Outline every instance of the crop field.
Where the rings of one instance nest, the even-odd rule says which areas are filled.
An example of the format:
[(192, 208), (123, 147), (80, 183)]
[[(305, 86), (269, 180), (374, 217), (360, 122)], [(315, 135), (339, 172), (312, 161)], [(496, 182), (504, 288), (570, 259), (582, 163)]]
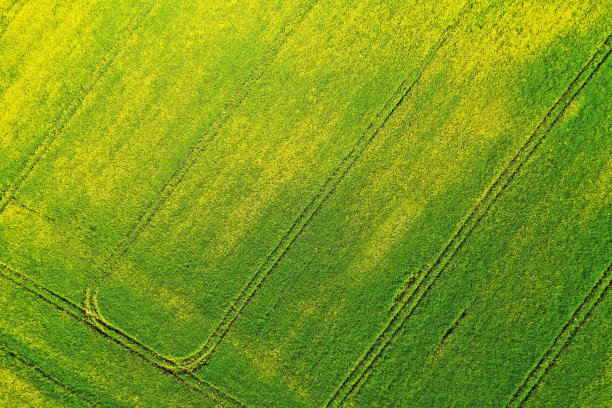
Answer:
[(232, 1), (152, 0), (0, 0), (0, 407), (612, 407), (612, 141), (612, 0), (254, 0)]

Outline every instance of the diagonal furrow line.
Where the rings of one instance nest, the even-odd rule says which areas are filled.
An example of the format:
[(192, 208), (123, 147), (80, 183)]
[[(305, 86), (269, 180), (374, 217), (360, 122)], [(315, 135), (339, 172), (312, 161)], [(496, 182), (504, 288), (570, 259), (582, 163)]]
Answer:
[[(203, 364), (214, 352), (231, 327), (256, 293), (290, 248), (302, 233), (322, 206), (334, 192), (338, 186), (352, 168), (358, 159), (376, 137), (380, 130), (418, 82), (424, 72), (433, 60), (438, 51), (447, 40), (452, 32), (462, 19), (466, 12), (472, 8), (471, 2), (462, 9), (454, 20), (444, 30), (437, 41), (420, 62), (419, 66), (409, 77), (405, 79), (391, 96), (357, 141), (317, 192), (310, 202), (302, 211), (292, 225), (242, 291), (230, 306), (219, 324), (203, 346), (193, 355), (178, 361), (182, 365), (186, 368), (192, 370)], [(416, 77), (412, 77), (416, 71)]]
[(522, 407), (536, 389), (555, 363), (560, 355), (570, 343), (589, 317), (594, 309), (601, 301), (612, 285), (612, 264), (610, 264), (594, 285), (555, 338), (551, 345), (546, 351), (538, 362), (529, 372), (525, 378), (524, 382), (518, 387), (507, 406), (508, 408), (513, 407)]
[(30, 361), (16, 353), (10, 350), (2, 344), (0, 342), (0, 350), (10, 357), (18, 361), (22, 364), (28, 367), (47, 380), (51, 382), (57, 386), (63, 389), (71, 395), (86, 403), (91, 406), (97, 406), (98, 404), (94, 402), (77, 390), (64, 383), (60, 381), (43, 370), (34, 363)]
[(0, 18), (3, 18), (7, 16), (15, 6), (15, 5), (21, 1), (22, 0), (12, 0), (12, 1), (8, 6), (4, 7), (3, 12), (2, 10), (2, 15)]
[(12, 198), (11, 200), (12, 204), (19, 208), (20, 209), (34, 216), (47, 222), (51, 222), (51, 223), (55, 222), (55, 220), (45, 214), (41, 213), (34, 209), (27, 206), (16, 199)]
[(2, 18), (0, 30), (0, 39), (2, 39), (7, 30), (13, 21), (21, 11), (25, 4), (29, 2), (29, 0), (15, 0), (6, 10), (5, 14)]
[[(35, 282), (26, 276), (14, 270), (4, 263), (0, 262), (0, 267), (11, 273), (5, 277), (24, 289), (29, 291), (61, 310), (70, 314), (74, 317), (80, 320), (91, 320), (85, 310), (61, 295)], [(124, 342), (128, 343), (131, 347), (135, 348), (148, 359), (154, 361), (159, 365), (169, 369), (173, 363), (147, 347), (138, 343), (135, 339), (129, 337), (119, 330), (108, 324), (101, 323), (99, 329), (111, 334), (121, 336)], [(54, 302), (49, 302), (50, 298)]]
[(156, 353), (138, 343), (119, 330), (102, 322), (95, 325), (84, 309), (64, 297), (36, 282), (30, 278), (14, 270), (0, 261), (0, 276), (52, 306), (81, 322), (100, 335), (125, 349), (132, 354), (141, 358), (156, 368), (175, 378), (195, 391), (224, 406), (235, 407), (244, 407), (244, 405), (215, 387), (190, 373), (178, 373), (175, 367), (171, 363), (156, 357)]
[(351, 393), (355, 391), (369, 371), (427, 294), (435, 283), (442, 272), (462, 247), (466, 240), (512, 181), (517, 173), (541, 144), (550, 131), (560, 119), (570, 104), (587, 84), (607, 59), (611, 52), (610, 48), (612, 35), (610, 35), (572, 81), (535, 129), (523, 145), (506, 166), (465, 220), (444, 249), (431, 265), (424, 267), (418, 283), (411, 292), (403, 301), (381, 333), (375, 340), (364, 355), (353, 368), (328, 402), (327, 406), (341, 406)]
[(458, 318), (456, 318), (447, 331), (442, 337), (440, 342), (430, 357), (430, 361), (434, 362), (436, 359), (442, 352), (444, 348), (448, 343), (448, 342), (451, 337), (456, 331), (459, 326), (466, 316), (468, 312), (472, 306), (472, 303), (466, 307)]
[(85, 299), (85, 308), (92, 313), (102, 318), (97, 299), (100, 286), (106, 277), (110, 274), (117, 263), (133, 244), (140, 234), (151, 221), (157, 212), (175, 190), (198, 159), (216, 137), (224, 124), (228, 121), (252, 90), (257, 82), (264, 74), (296, 27), (300, 24), (319, 0), (309, 0), (303, 7), (285, 26), (275, 39), (270, 47), (264, 54), (242, 83), (238, 87), (231, 98), (219, 112), (203, 134), (177, 168), (140, 215), (125, 235), (102, 264), (87, 288)]
[(116, 58), (124, 48), (127, 42), (142, 25), (150, 14), (155, 5), (134, 14), (120, 36), (111, 49), (107, 52), (94, 71), (88, 78), (87, 82), (81, 85), (80, 89), (68, 105), (59, 115), (39, 144), (20, 169), (0, 198), (0, 214), (4, 211), (9, 202), (28, 179), (34, 169), (54, 143), (62, 134), (87, 97), (92, 91), (97, 83), (102, 79)]

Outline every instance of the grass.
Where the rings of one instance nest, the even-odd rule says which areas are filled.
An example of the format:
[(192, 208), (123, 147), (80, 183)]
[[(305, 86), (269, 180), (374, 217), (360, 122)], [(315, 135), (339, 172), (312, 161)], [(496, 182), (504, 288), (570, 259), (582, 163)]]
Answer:
[(355, 3), (327, 0), (222, 2), (154, 1), (20, 1), (0, 1), (0, 278), (0, 404), (18, 406), (442, 406), (608, 406), (612, 401), (608, 328), (610, 244), (610, 88), (610, 1), (362, 1)]

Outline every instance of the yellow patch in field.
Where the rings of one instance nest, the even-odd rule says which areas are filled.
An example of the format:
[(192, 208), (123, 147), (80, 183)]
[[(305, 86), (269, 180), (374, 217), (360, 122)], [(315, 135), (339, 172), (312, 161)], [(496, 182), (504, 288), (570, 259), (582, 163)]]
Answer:
[[(220, 137), (228, 140), (216, 142), (208, 151), (225, 149), (225, 154), (218, 154), (226, 164), (220, 176), (207, 186), (195, 209), (193, 217), (185, 221), (181, 229), (188, 230), (193, 218), (220, 223), (218, 228), (208, 228), (216, 234), (207, 251), (220, 259), (261, 219), (261, 212), (278, 197), (278, 192), (296, 187), (304, 183), (312, 183), (312, 190), (308, 192), (308, 197), (313, 196), (321, 182), (314, 184), (308, 174), (320, 170), (323, 166), (311, 166), (324, 158), (327, 168), (325, 174), (331, 172), (328, 162), (339, 163), (340, 157), (333, 161), (328, 151), (335, 147), (330, 146), (330, 140), (339, 133), (354, 88), (346, 89), (347, 97), (338, 99), (336, 92), (327, 92), (319, 83), (322, 71), (329, 73), (330, 61), (338, 71), (348, 71), (345, 77), (336, 76), (347, 82), (356, 75), (371, 76), (372, 64), (363, 63), (365, 57), (359, 52), (367, 52), (367, 59), (376, 56), (371, 47), (388, 47), (387, 42), (378, 40), (373, 42), (362, 36), (354, 36), (355, 29), (363, 30), (359, 23), (364, 17), (365, 10), (376, 20), (388, 14), (392, 22), (378, 27), (386, 33), (380, 37), (397, 38), (396, 32), (404, 28), (415, 29), (385, 3), (377, 5), (358, 4), (355, 8), (341, 8), (334, 13), (347, 14), (337, 18), (343, 23), (337, 27), (347, 32), (328, 41), (335, 45), (318, 49), (316, 53), (303, 51), (297, 52), (290, 47), (314, 44), (320, 46), (320, 42), (306, 41), (286, 47), (279, 59), (285, 63), (299, 66), (295, 74), (300, 76), (301, 80), (282, 84), (280, 91), (282, 96), (289, 87), (302, 86), (302, 81), (314, 87), (302, 98), (313, 100), (309, 106), (299, 106), (295, 99), (280, 97), (265, 111), (254, 114), (246, 109), (236, 112), (229, 126), (223, 130)], [(236, 182), (232, 177), (242, 171), (249, 171), (249, 163), (254, 163), (253, 170), (258, 172), (254, 189), (228, 203), (223, 203), (224, 208), (217, 210), (220, 200), (226, 200), (227, 184)], [(289, 126), (276, 130), (278, 113), (288, 110), (287, 105), (294, 109), (305, 110), (299, 118)], [(258, 98), (256, 89), (251, 98), (245, 102), (245, 107), (249, 106), (249, 100)], [(444, 14), (452, 12), (453, 7), (442, 7)], [(426, 14), (418, 7), (409, 12)], [(289, 55), (294, 58), (289, 62), (284, 59)], [(173, 200), (175, 209), (179, 205), (177, 200)], [(256, 140), (249, 139), (250, 135), (258, 136)], [(349, 43), (342, 47), (337, 45), (345, 42)], [(265, 94), (274, 93), (267, 88)], [(305, 92), (300, 88), (295, 92)], [(292, 220), (287, 220), (288, 227)]]
[(233, 345), (249, 360), (250, 364), (254, 367), (257, 374), (268, 381), (275, 379), (283, 383), (290, 391), (294, 392), (302, 398), (307, 398), (309, 394), (307, 389), (302, 386), (306, 379), (303, 373), (299, 374), (287, 372), (280, 372), (283, 366), (287, 364), (283, 357), (282, 345), (271, 348), (260, 345), (256, 342), (246, 342), (243, 344), (233, 340)]
[(189, 302), (186, 297), (182, 295), (163, 287), (155, 285), (153, 293), (153, 296), (157, 298), (158, 302), (174, 312), (172, 316), (180, 321), (192, 320), (199, 314), (196, 309), (193, 303)]
[[(319, 283), (307, 299), (307, 301), (301, 301), (298, 306), (296, 317), (290, 328), (283, 344), (288, 347), (290, 343), (296, 339), (301, 337), (301, 332), (305, 329), (307, 325), (316, 322), (325, 326), (327, 331), (332, 332), (343, 315), (343, 309), (346, 299), (335, 297), (331, 303), (329, 298), (335, 293), (331, 290), (332, 283)], [(327, 332), (320, 332), (317, 337), (323, 337), (327, 336)]]
[(560, 122), (576, 116), (579, 112), (583, 105), (582, 100), (582, 94), (579, 94), (578, 96), (569, 103), (563, 112), (562, 116), (560, 116)]
[(503, 50), (514, 59), (519, 60), (543, 49), (547, 46), (556, 38), (566, 33), (577, 25), (576, 20), (585, 10), (584, 2), (564, 2), (560, 3), (556, 1), (532, 1), (521, 2), (514, 10), (515, 15), (521, 16), (521, 24), (516, 27), (516, 31), (507, 35)]
[[(412, 157), (401, 155), (382, 172), (372, 173), (369, 178), (370, 182), (365, 196), (354, 203), (352, 213), (364, 213), (373, 219), (372, 225), (377, 225), (376, 230), (364, 245), (362, 250), (349, 269), (350, 275), (354, 278), (371, 274), (397, 244), (409, 226), (421, 216), (431, 198), (442, 192), (452, 184), (466, 162), (473, 160), (476, 153), (500, 135), (511, 122), (506, 108), (508, 103), (505, 97), (500, 97), (478, 110), (473, 109), (473, 101), (461, 101), (456, 107), (448, 124), (438, 132), (434, 138), (426, 142), (416, 140), (418, 133), (409, 129), (401, 143), (408, 144), (424, 143), (418, 156)], [(383, 217), (370, 214), (369, 208), (376, 208), (377, 200), (391, 200), (393, 211)], [(396, 193), (389, 197), (389, 184), (393, 185)], [(350, 235), (350, 225), (345, 233)], [(444, 98), (440, 93), (436, 98)]]
[(254, 368), (260, 377), (263, 377), (268, 379), (277, 375), (278, 374), (278, 370), (282, 363), (280, 360), (282, 355), (280, 347), (267, 347), (256, 341), (251, 341), (248, 339), (241, 341), (235, 337), (225, 340), (229, 343), (241, 354), (245, 356), (249, 362)]
[(36, 242), (39, 247), (52, 247), (57, 245), (57, 235), (51, 223), (38, 215), (17, 205), (13, 201), (9, 201), (9, 203), (0, 216), (0, 232), (6, 232), (6, 243), (8, 247), (12, 247), (19, 253), (19, 247), (24, 245), (23, 243)]
[[(423, 145), (420, 155), (410, 162), (399, 160), (384, 171), (371, 176), (369, 189), (373, 192), (385, 190), (383, 183), (390, 183), (419, 186), (416, 188), (400, 188), (402, 197), (411, 197), (401, 201), (395, 197), (385, 197), (393, 202), (394, 210), (383, 219), (374, 217), (377, 228), (350, 267), (350, 273), (353, 278), (372, 272), (391, 250), (408, 226), (421, 214), (427, 203), (428, 198), (435, 195), (452, 183), (452, 179), (469, 160), (476, 160), (479, 152), (486, 151), (491, 142), (506, 134), (514, 125), (509, 108), (514, 103), (512, 97), (515, 92), (504, 78), (511, 78), (513, 71), (518, 70), (530, 59), (538, 55), (553, 41), (576, 27), (576, 19), (584, 14), (586, 9), (580, 2), (568, 3), (530, 1), (517, 3), (511, 11), (494, 22), (491, 28), (498, 29), (506, 40), (500, 43), (498, 35), (482, 34), (477, 47), (470, 43), (453, 53), (454, 58), (434, 60), (432, 69), (424, 73), (423, 80), (427, 81), (436, 71), (444, 72), (457, 86), (466, 87), (462, 78), (475, 77), (468, 82), (468, 90), (480, 83), (486, 84), (483, 88), (491, 88), (491, 94), (460, 99), (448, 114), (447, 123), (437, 131), (432, 141)], [(415, 138), (434, 118), (419, 113), (420, 118), (411, 118), (415, 123), (414, 135), (408, 130), (400, 143), (409, 144), (420, 143)], [(351, 213), (358, 213), (368, 208), (376, 208), (376, 193), (371, 193), (366, 197), (360, 197)], [(448, 92), (436, 92), (429, 106), (443, 106), (447, 103)], [(578, 104), (573, 104), (566, 114), (570, 115), (578, 109)], [(499, 78), (495, 84), (487, 82)], [(350, 226), (345, 233), (350, 234)]]
[[(512, 71), (540, 56), (556, 39), (569, 35), (585, 35), (589, 25), (580, 23), (588, 16), (589, 21), (601, 18), (605, 10), (595, 7), (586, 7), (583, 1), (564, 2), (531, 0), (527, 1), (510, 2), (513, 7), (500, 8), (500, 14), (492, 14), (482, 28), (486, 32), (496, 32), (498, 35), (483, 35), (477, 38), (478, 43), (464, 42), (462, 48), (456, 52), (455, 61), (460, 62), (455, 65), (453, 76), (458, 79), (469, 72), (477, 72), (471, 81), (478, 82), (493, 77), (512, 78)], [(440, 60), (433, 63), (447, 65), (448, 61)], [(460, 37), (473, 34), (459, 34), (455, 37)], [(499, 40), (503, 35), (503, 41)]]
[[(193, 187), (189, 185), (195, 179), (200, 179), (202, 174), (218, 174), (197, 191), (197, 201), (193, 204), (189, 203), (190, 211), (188, 217), (180, 217), (171, 224), (175, 236), (192, 235), (194, 226), (201, 224), (215, 236), (203, 256), (221, 259), (236, 246), (239, 242), (262, 218), (265, 210), (285, 191), (300, 187), (301, 182), (313, 185), (313, 191), (308, 191), (309, 196), (319, 187), (309, 175), (319, 170), (312, 166), (322, 145), (326, 143), (329, 135), (317, 129), (321, 122), (312, 118), (299, 122), (288, 134), (272, 134), (270, 142), (263, 144), (256, 144), (252, 141), (239, 136), (243, 126), (249, 126), (249, 134), (258, 135), (264, 133), (264, 124), (247, 123), (247, 118), (238, 118), (229, 131), (233, 137), (222, 136), (215, 141), (208, 152), (192, 170), (184, 183), (180, 185), (175, 195), (164, 205), (164, 212), (178, 214), (193, 194)], [(231, 187), (241, 189), (241, 194), (230, 194)], [(304, 141), (304, 135), (309, 135), (308, 143)], [(245, 183), (245, 173), (250, 181)], [(287, 220), (287, 228), (290, 224), (291, 220)]]
[[(612, 351), (607, 351), (603, 357), (602, 367), (593, 373), (592, 372), (594, 381), (587, 383), (585, 388), (578, 395), (580, 398), (580, 402), (575, 406), (586, 407), (595, 407), (600, 405), (594, 405), (594, 400), (601, 402), (601, 400), (596, 398), (606, 394), (602, 394), (602, 390), (609, 389), (609, 384), (612, 383)], [(559, 368), (561, 368), (563, 363), (564, 368), (568, 367), (567, 362), (571, 360), (568, 359), (570, 352), (575, 358), (576, 352), (580, 353), (580, 348), (572, 348), (572, 343), (570, 343), (569, 349), (564, 353), (569, 355), (564, 360), (562, 353)], [(600, 336), (606, 332), (605, 330), (611, 328), (608, 324), (599, 333)], [(573, 342), (578, 344), (578, 338)], [(584, 337), (581, 339), (584, 345)], [(584, 364), (584, 360), (580, 362)]]
[[(318, 325), (326, 321), (328, 330), (321, 330), (316, 332), (315, 337), (309, 340), (318, 342), (327, 338), (342, 318), (345, 299), (336, 299), (331, 304), (328, 299), (333, 293), (328, 284), (318, 284), (314, 290), (312, 295), (308, 297), (308, 301), (295, 305), (295, 310), (288, 312), (296, 317), (282, 337), (275, 338), (273, 343), (247, 337), (232, 336), (225, 340), (239, 353), (245, 356), (260, 376), (269, 380), (273, 379), (282, 383), (289, 390), (296, 393), (300, 398), (307, 398), (310, 390), (304, 385), (312, 382), (305, 362), (299, 361), (286, 361), (285, 356), (289, 355), (288, 351), (294, 350), (296, 342), (305, 341), (302, 332), (309, 325)], [(291, 371), (282, 370), (284, 366), (292, 367)]]
[[(4, 407), (23, 406), (41, 407), (48, 406), (49, 401), (44, 396), (42, 392), (37, 389), (37, 386), (15, 374), (12, 370), (0, 367), (0, 406)], [(5, 357), (0, 354), (0, 359), (5, 358), (10, 359), (10, 355)]]
[[(3, 91), (0, 95), (0, 149), (8, 163), (23, 159), (24, 153), (32, 151), (62, 113), (61, 107), (65, 107), (70, 101), (67, 92), (75, 93), (84, 78), (76, 78), (75, 67), (87, 68), (91, 44), (96, 44), (103, 20), (90, 19), (101, 2), (80, 2), (78, 7), (41, 2), (34, 7), (23, 6), (13, 24), (14, 29), (8, 30), (3, 41), (7, 41), (11, 46), (2, 46), (3, 51), (0, 55), (0, 71), (14, 74), (2, 84)], [(118, 9), (114, 18), (127, 18), (127, 13), (122, 16)], [(24, 24), (28, 24), (28, 30), (22, 28)], [(13, 46), (16, 41), (20, 46)], [(75, 37), (79, 41), (75, 45)]]
[(279, 346), (271, 349), (267, 349), (263, 348), (258, 350), (253, 349), (248, 352), (250, 361), (256, 366), (259, 374), (268, 378), (273, 377), (277, 373), (277, 369), (282, 365), (280, 349)]
[(410, 224), (422, 213), (425, 203), (416, 203), (409, 199), (405, 199), (400, 202), (389, 216), (379, 224), (370, 240), (364, 243), (363, 249), (351, 264), (348, 272), (352, 278), (361, 279), (361, 277), (375, 273), (375, 268), (380, 265), (391, 250), (397, 245), (398, 241), (403, 235)]

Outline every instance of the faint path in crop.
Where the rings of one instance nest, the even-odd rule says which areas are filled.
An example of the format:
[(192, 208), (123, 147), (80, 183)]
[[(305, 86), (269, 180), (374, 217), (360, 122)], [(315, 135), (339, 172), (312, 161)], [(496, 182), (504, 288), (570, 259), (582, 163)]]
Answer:
[[(457, 17), (444, 30), (437, 41), (420, 62), (419, 67), (406, 78), (391, 96), (354, 145), (349, 153), (344, 157), (309, 203), (301, 212), (295, 221), (239, 295), (230, 306), (219, 324), (203, 346), (195, 354), (177, 361), (187, 369), (193, 370), (203, 364), (213, 354), (224, 337), (253, 297), (293, 244), (302, 233), (318, 211), (334, 192), (339, 184), (343, 180), (359, 158), (375, 138), (380, 130), (413, 88), (432, 61), (440, 48), (448, 39), (465, 14), (472, 7), (470, 3), (459, 12)], [(416, 77), (412, 78), (415, 71)]]
[(56, 220), (44, 214), (25, 205), (17, 200), (13, 198), (13, 199), (9, 200), (11, 203), (28, 213), (38, 218), (47, 222), (54, 223)]
[(127, 42), (144, 23), (155, 6), (154, 4), (146, 8), (141, 10), (133, 15), (123, 31), (113, 46), (98, 64), (92, 74), (88, 76), (86, 81), (68, 105), (59, 115), (53, 123), (35, 150), (29, 157), (5, 190), (0, 197), (0, 214), (4, 211), (8, 203), (15, 195), (27, 180), (36, 166), (41, 160), (45, 154), (64, 131), (85, 100), (100, 80), (106, 73), (116, 58), (124, 48)]
[(96, 229), (92, 225), (78, 223), (76, 219), (55, 219), (40, 211), (34, 209), (24, 204), (17, 199), (13, 197), (6, 206), (11, 206), (11, 205), (19, 209), (17, 210), (23, 213), (31, 215), (36, 219), (44, 221), (56, 227), (61, 228), (62, 233), (69, 234), (69, 231), (73, 231), (86, 237), (91, 235)]
[(473, 304), (469, 304), (463, 311), (459, 317), (455, 319), (455, 320), (447, 331), (443, 336), (439, 344), (431, 355), (430, 362), (434, 362), (437, 358), (443, 351), (448, 342), (452, 335), (456, 330), (466, 316), (468, 312), (472, 305)]
[(15, 0), (6, 10), (4, 15), (1, 17), (0, 24), (0, 40), (2, 39), (8, 28), (20, 12), (25, 4), (30, 0)]
[(7, 347), (0, 343), (0, 350), (10, 357), (18, 361), (23, 365), (26, 366), (34, 371), (39, 375), (55, 385), (63, 389), (68, 393), (78, 399), (84, 402), (90, 406), (98, 406), (98, 404), (90, 399), (79, 391), (60, 381), (43, 370), (34, 363), (30, 361), (16, 353), (8, 349)]
[(178, 380), (200, 394), (223, 406), (232, 407), (244, 407), (244, 405), (210, 384), (198, 378), (191, 373), (182, 372), (174, 363), (148, 348), (126, 334), (102, 321), (92, 322), (92, 317), (81, 307), (75, 304), (61, 295), (47, 288), (15, 270), (0, 261), (0, 276), (68, 315), (83, 323), (100, 335), (125, 349), (132, 354), (141, 358), (156, 368)]
[(430, 266), (425, 266), (419, 276), (419, 281), (411, 292), (406, 294), (401, 304), (383, 330), (348, 375), (328, 402), (326, 407), (341, 406), (354, 391), (359, 387), (366, 375), (412, 314), (416, 308), (431, 289), (443, 271), (448, 265), (480, 222), (511, 182), (517, 173), (541, 144), (550, 131), (563, 115), (570, 104), (587, 84), (607, 59), (611, 52), (610, 48), (612, 36), (608, 36), (605, 41), (577, 75), (535, 129), (523, 145), (506, 166), (465, 220), (440, 254)]
[(309, 0), (302, 8), (285, 26), (245, 79), (238, 87), (233, 95), (218, 113), (214, 119), (172, 175), (150, 202), (125, 235), (102, 264), (87, 288), (84, 303), (86, 309), (99, 318), (103, 319), (98, 303), (98, 295), (100, 287), (105, 278), (110, 275), (117, 263), (133, 244), (143, 230), (150, 222), (157, 212), (179, 185), (201, 155), (218, 134), (221, 128), (230, 118), (250, 93), (259, 79), (263, 76), (269, 66), (274, 60), (289, 37), (312, 9), (319, 0)]
[(513, 407), (522, 407), (534, 392), (553, 366), (558, 360), (560, 354), (564, 351), (587, 320), (596, 306), (600, 303), (612, 285), (611, 263), (594, 285), (555, 338), (551, 345), (546, 351), (538, 362), (528, 373), (523, 382), (517, 389), (507, 405), (508, 408)]

